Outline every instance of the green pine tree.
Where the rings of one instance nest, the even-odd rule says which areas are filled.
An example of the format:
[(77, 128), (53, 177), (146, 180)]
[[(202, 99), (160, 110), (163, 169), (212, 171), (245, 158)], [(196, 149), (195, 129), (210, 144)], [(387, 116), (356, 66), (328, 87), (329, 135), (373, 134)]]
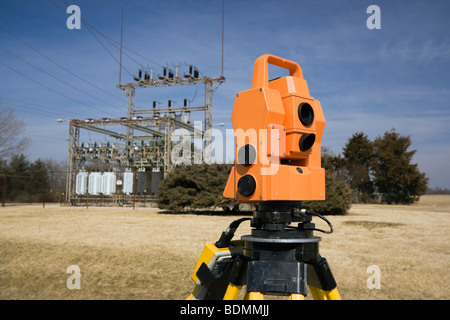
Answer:
[(408, 150), (411, 145), (411, 140), (410, 136), (403, 136), (396, 132), (395, 129), (391, 129), (382, 136), (378, 136), (373, 142), (374, 152), (374, 157), (371, 163), (372, 172), (377, 190), (382, 196), (382, 200), (388, 204), (395, 203), (410, 203), (417, 197), (425, 193), (427, 189), (428, 179), (425, 175), (418, 170), (417, 164), (412, 164), (411, 162), (416, 150)]

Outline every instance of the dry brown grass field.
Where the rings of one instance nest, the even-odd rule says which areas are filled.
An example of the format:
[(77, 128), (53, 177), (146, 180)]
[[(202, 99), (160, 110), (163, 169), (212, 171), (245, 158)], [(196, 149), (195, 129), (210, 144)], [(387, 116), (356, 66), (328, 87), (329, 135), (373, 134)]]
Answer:
[[(193, 287), (190, 275), (205, 243), (216, 241), (222, 232), (236, 216), (175, 215), (162, 214), (155, 208), (123, 208), (75, 207), (15, 205), (0, 208), (0, 299), (185, 299)], [(320, 251), (327, 259), (333, 271), (343, 299), (448, 299), (450, 283), (447, 273), (450, 266), (450, 196), (423, 196), (419, 202), (410, 206), (354, 205), (347, 216), (329, 216), (335, 230), (334, 234), (321, 236)], [(81, 271), (81, 289), (69, 290), (65, 284), (69, 276), (66, 271), (70, 265), (78, 265)], [(370, 275), (366, 269), (373, 264), (379, 266), (381, 274), (381, 289), (368, 289), (366, 282)], [(236, 237), (249, 233), (248, 221), (239, 227)], [(318, 227), (327, 228), (320, 220), (316, 220)]]

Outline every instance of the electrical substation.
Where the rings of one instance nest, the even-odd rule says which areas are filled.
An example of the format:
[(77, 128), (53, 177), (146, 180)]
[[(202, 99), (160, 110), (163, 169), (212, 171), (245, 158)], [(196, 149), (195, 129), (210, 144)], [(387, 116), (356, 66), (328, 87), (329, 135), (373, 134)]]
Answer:
[[(65, 200), (73, 205), (132, 205), (154, 201), (162, 178), (174, 167), (173, 151), (178, 141), (179, 135), (174, 135), (174, 131), (178, 129), (184, 134), (201, 141), (201, 145), (192, 146), (192, 159), (202, 159), (202, 150), (211, 143), (210, 130), (212, 126), (213, 93), (225, 80), (224, 76), (211, 77), (203, 76), (195, 66), (186, 64), (183, 68), (175, 65), (174, 69), (164, 66), (157, 75), (153, 68), (139, 69), (132, 82), (116, 84), (126, 97), (126, 112), (121, 118), (79, 119), (71, 119), (69, 127), (66, 189)], [(163, 102), (157, 99), (144, 99), (142, 105), (136, 102), (137, 92), (146, 89), (152, 89), (156, 94), (157, 88), (168, 87), (175, 95), (179, 86), (195, 86), (204, 90), (204, 102), (199, 105), (190, 105), (195, 99), (183, 98), (181, 105), (177, 105), (173, 99), (168, 99)]]

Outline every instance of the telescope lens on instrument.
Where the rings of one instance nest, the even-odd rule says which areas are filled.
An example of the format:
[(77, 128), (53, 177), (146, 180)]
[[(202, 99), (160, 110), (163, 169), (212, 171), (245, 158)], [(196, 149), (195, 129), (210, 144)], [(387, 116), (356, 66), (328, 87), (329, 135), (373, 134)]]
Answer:
[(308, 103), (300, 103), (299, 107), (298, 108), (298, 116), (301, 122), (304, 126), (309, 126), (313, 123), (314, 119), (314, 112), (312, 106)]
[(248, 144), (239, 149), (237, 157), (237, 163), (246, 166), (250, 166), (255, 163), (256, 155), (256, 150), (252, 145)]
[(241, 177), (238, 182), (238, 192), (242, 195), (246, 197), (248, 197), (252, 196), (255, 191), (256, 187), (256, 182), (252, 175), (246, 175), (242, 177)]
[(299, 143), (300, 150), (303, 152), (310, 150), (313, 145), (315, 141), (315, 134), (311, 133), (309, 134), (305, 134), (300, 138)]

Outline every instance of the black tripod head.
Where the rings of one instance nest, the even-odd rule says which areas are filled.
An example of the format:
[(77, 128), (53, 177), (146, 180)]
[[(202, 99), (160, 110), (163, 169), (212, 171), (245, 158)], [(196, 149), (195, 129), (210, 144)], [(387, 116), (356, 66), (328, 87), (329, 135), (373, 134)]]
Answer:
[[(313, 231), (318, 231), (328, 233), (332, 233), (332, 226), (327, 219), (303, 206), (301, 201), (267, 201), (265, 202), (261, 202), (257, 205), (257, 209), (253, 213), (253, 217), (251, 221), (251, 225), (254, 229), (252, 231), (252, 236), (272, 238), (307, 238), (313, 236)], [(327, 222), (330, 227), (330, 231), (325, 231), (320, 229), (316, 229), (314, 223), (312, 223), (312, 217), (313, 215), (317, 216)], [(295, 227), (290, 224), (296, 222), (299, 224)]]

